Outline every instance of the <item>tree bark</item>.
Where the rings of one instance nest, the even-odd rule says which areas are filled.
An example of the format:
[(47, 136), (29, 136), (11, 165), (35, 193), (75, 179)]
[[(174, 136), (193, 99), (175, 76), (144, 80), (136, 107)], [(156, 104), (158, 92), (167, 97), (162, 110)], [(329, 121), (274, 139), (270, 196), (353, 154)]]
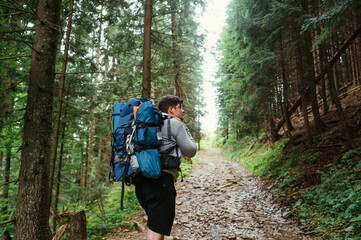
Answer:
[(90, 139), (88, 149), (88, 157), (86, 167), (86, 176), (85, 187), (90, 189), (91, 185), (92, 170), (93, 160), (94, 140), (95, 132), (96, 118), (95, 120), (96, 107), (93, 107), (92, 112), (92, 116), (90, 130)]
[[(58, 165), (57, 175), (56, 188), (54, 206), (54, 208), (57, 212), (58, 207), (60, 190), (61, 177), (61, 173), (63, 156), (64, 147), (65, 137), (66, 122), (64, 122), (62, 128), (63, 126), (62, 131), (60, 153)], [(56, 232), (56, 218), (53, 218), (53, 232)], [(66, 112), (64, 115), (66, 116)]]
[[(11, 157), (11, 149), (9, 146), (6, 150), (5, 162), (4, 166), (3, 177), (4, 183), (8, 183), (10, 180), (10, 175)], [(1, 198), (5, 200), (9, 198), (9, 184), (5, 184)], [(8, 205), (8, 203), (6, 203), (1, 210), (1, 212), (3, 215), (7, 215)]]
[(81, 144), (80, 148), (81, 154), (81, 158), (80, 173), (80, 192), (82, 191), (84, 184), (84, 152), (83, 145), (84, 144), (80, 143)]
[(86, 187), (88, 175), (86, 171), (88, 170), (88, 164), (89, 148), (89, 139), (87, 139), (86, 144), (85, 153), (84, 157), (85, 155), (84, 161), (85, 159), (84, 174), (84, 187)]
[[(352, 137), (349, 131), (350, 130), (349, 125), (345, 116), (339, 99), (336, 90), (334, 83), (335, 82), (331, 79), (329, 79), (329, 82), (328, 80), (330, 91), (331, 89), (331, 95), (333, 103), (336, 105), (336, 109), (338, 117), (339, 117), (344, 134), (345, 134), (346, 142), (347, 147), (351, 149), (353, 148), (353, 142)], [(332, 76), (331, 68), (329, 68), (328, 73), (329, 78)]]
[[(3, 152), (0, 152), (0, 170), (2, 170), (3, 163), (3, 159), (4, 155)], [(1, 176), (0, 175), (0, 177), (1, 177)]]
[(100, 135), (98, 147), (98, 152), (97, 163), (96, 172), (95, 185), (98, 185), (100, 177), (100, 172), (101, 158), (102, 154), (103, 142), (102, 135)]
[(25, 239), (30, 240), (47, 239), (51, 239), (52, 235), (49, 226), (50, 195), (49, 188), (49, 163), (51, 146), (50, 141), (52, 130), (52, 111), (55, 68), (58, 38), (60, 31), (58, 28), (60, 22), (61, 0), (39, 0), (37, 8), (37, 16), (31, 63), (28, 94), (26, 110), (24, 120), (24, 130), (19, 179), (18, 196), (16, 208), (15, 221), (14, 240), (20, 240)]
[(152, 0), (146, 0), (145, 5), (144, 26), (144, 36), (143, 57), (143, 75), (142, 88), (143, 86), (142, 93), (142, 97), (149, 98), (151, 97), (151, 37), (152, 15), (152, 4), (153, 6)]
[(297, 51), (297, 63), (298, 79), (297, 77), (299, 96), (300, 94), (301, 100), (301, 110), (303, 115), (304, 121), (304, 128), (305, 140), (309, 143), (313, 142), (312, 141), (312, 136), (309, 121), (307, 107), (307, 99), (305, 83), (306, 83), (306, 79), (304, 70), (303, 65), (303, 56), (302, 52), (303, 50), (301, 44), (298, 44), (296, 51)]
[(278, 133), (274, 131), (275, 127), (274, 125), (274, 121), (271, 113), (269, 117), (270, 131), (270, 136), (271, 140), (273, 143), (277, 141), (279, 138), (279, 137)]
[[(108, 152), (107, 155), (106, 159), (107, 159), (106, 177), (106, 185), (109, 189), (110, 185), (110, 175), (112, 170), (111, 167), (112, 167), (111, 164), (111, 160), (112, 156), (111, 151), (106, 151)], [(111, 141), (112, 135), (111, 132), (108, 138), (110, 143)]]
[(180, 66), (178, 60), (178, 47), (177, 34), (177, 30), (176, 11), (177, 11), (174, 0), (173, 0), (169, 3), (171, 7), (171, 13), (172, 33), (172, 47), (173, 61), (174, 75), (175, 91), (175, 95), (182, 99), (181, 82), (181, 77)]
[[(288, 131), (292, 131), (294, 128), (291, 122), (289, 113), (288, 92), (288, 84), (286, 72), (286, 65), (284, 56), (283, 41), (282, 35), (279, 37), (281, 38), (280, 43), (280, 49), (281, 65), (282, 79), (283, 93), (282, 91), (283, 97), (283, 105), (282, 110), (283, 108), (283, 115), (286, 122), (287, 129)], [(277, 130), (276, 133), (278, 132)]]
[[(62, 107), (64, 87), (66, 72), (68, 56), (70, 36), (72, 25), (72, 18), (73, 12), (74, 0), (70, 0), (70, 9), (67, 27), (67, 29), (63, 59), (60, 83), (58, 96), (56, 112), (55, 122), (53, 138), (52, 149), (50, 160), (50, 165), (49, 188), (49, 192), (52, 193), (53, 182), (55, 169), (55, 165), (57, 152), (59, 133), (61, 113), (62, 111)], [(51, 193), (49, 201), (51, 202)]]
[(87, 239), (86, 232), (86, 215), (84, 210), (83, 210), (76, 213), (71, 213), (69, 214), (70, 220), (70, 240), (85, 240)]
[[(357, 64), (358, 78), (357, 80), (354, 84), (354, 86), (360, 85), (361, 83), (361, 36), (357, 36), (356, 39), (356, 46), (357, 60)], [(361, 16), (360, 11), (355, 10), (354, 15), (354, 19), (353, 23), (354, 27), (357, 27), (358, 23), (359, 24)]]
[[(95, 113), (96, 115), (97, 97), (96, 91), (92, 97), (92, 104), (93, 104), (91, 116), (90, 135), (90, 139), (88, 152), (88, 156), (87, 165), (85, 187), (90, 189), (91, 185), (92, 174), (93, 164), (93, 160), (94, 142), (95, 134), (96, 120)], [(102, 32), (103, 16), (102, 11), (103, 13), (103, 4), (101, 8), (100, 24), (100, 28), (98, 38), (98, 44), (96, 62), (96, 67), (98, 68), (100, 64), (100, 60), (101, 40)], [(97, 75), (94, 79), (94, 88), (97, 89), (98, 85), (98, 77)]]
[[(354, 51), (352, 47), (352, 45), (349, 49), (348, 53), (349, 53), (347, 57), (346, 55), (346, 58), (350, 58), (346, 61), (348, 64), (348, 66), (350, 70), (349, 71), (351, 74), (351, 81), (356, 82), (357, 80), (356, 74), (355, 63)], [(348, 72), (347, 69), (346, 71)], [(346, 80), (347, 82), (347, 79)]]
[[(311, 32), (307, 30), (304, 34), (305, 48), (306, 61), (305, 66), (306, 74), (305, 78), (308, 80), (309, 86), (309, 94), (312, 111), (314, 118), (315, 128), (317, 129), (324, 128), (325, 126), (321, 119), (321, 117), (319, 111), (319, 107), (317, 99), (315, 74), (314, 65), (313, 53), (311, 52), (312, 48), (312, 39)], [(312, 14), (312, 2), (308, 1), (303, 1), (303, 5), (304, 11), (310, 13), (308, 14)]]

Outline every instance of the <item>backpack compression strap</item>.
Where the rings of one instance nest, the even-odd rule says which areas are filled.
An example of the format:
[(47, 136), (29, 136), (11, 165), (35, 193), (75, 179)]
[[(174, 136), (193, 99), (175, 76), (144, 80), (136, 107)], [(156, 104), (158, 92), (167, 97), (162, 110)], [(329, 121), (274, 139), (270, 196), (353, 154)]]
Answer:
[[(143, 134), (144, 137), (146, 137), (148, 133), (148, 128), (151, 127), (155, 127), (159, 126), (155, 123), (139, 122), (134, 123), (137, 125), (136, 130), (137, 132), (139, 128), (145, 128), (145, 130)], [(139, 142), (134, 140), (134, 142), (138, 147), (134, 149), (134, 152), (139, 152), (144, 150), (155, 149), (159, 147), (156, 145), (150, 146), (152, 145), (145, 145)]]

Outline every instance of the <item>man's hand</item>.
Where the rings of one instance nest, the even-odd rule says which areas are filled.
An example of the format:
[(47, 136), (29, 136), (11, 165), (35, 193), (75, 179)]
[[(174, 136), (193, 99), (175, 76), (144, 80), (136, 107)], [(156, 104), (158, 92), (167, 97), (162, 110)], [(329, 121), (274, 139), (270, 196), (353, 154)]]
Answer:
[(192, 160), (191, 159), (191, 158), (184, 156), (183, 156), (186, 161), (191, 164), (193, 164)]

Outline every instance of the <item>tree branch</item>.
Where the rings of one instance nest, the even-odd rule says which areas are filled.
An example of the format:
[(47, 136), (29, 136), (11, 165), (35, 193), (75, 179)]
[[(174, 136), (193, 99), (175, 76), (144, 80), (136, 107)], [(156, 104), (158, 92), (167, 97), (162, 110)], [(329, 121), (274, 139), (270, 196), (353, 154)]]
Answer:
[(1, 184), (0, 187), (11, 184), (11, 183), (15, 183), (16, 184), (17, 183), (19, 179), (18, 179), (5, 183)]
[(19, 11), (27, 13), (31, 13), (31, 14), (33, 13), (20, 8), (17, 8), (15, 7), (2, 4), (0, 4), (0, 6), (6, 8)]
[[(105, 73), (103, 72), (67, 72), (69, 73), (65, 73), (65, 75), (74, 74), (90, 74), (101, 73)], [(59, 72), (60, 73), (54, 73), (57, 74), (63, 74)]]
[(15, 223), (15, 220), (9, 220), (9, 221), (2, 223), (0, 223), (0, 226), (6, 225), (10, 223)]
[(24, 28), (26, 29), (21, 29), (9, 31), (6, 31), (0, 32), (0, 34), (14, 33), (19, 32), (29, 31), (33, 31), (36, 29), (34, 28), (26, 28), (28, 29)]
[(17, 58), (30, 57), (32, 56), (30, 55), (19, 55), (15, 56), (11, 56), (2, 58), (0, 58), (0, 60), (5, 60)]
[(24, 120), (24, 116), (23, 118), (18, 119), (14, 121), (6, 123), (2, 126), (5, 126), (10, 125), (16, 122), (21, 122), (19, 121)]

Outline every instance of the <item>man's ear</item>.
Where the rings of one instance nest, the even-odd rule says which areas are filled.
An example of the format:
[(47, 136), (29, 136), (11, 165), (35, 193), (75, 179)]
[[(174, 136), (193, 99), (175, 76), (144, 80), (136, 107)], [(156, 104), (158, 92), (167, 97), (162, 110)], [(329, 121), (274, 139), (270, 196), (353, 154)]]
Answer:
[(174, 107), (170, 106), (168, 108), (168, 114), (173, 114), (173, 108)]

